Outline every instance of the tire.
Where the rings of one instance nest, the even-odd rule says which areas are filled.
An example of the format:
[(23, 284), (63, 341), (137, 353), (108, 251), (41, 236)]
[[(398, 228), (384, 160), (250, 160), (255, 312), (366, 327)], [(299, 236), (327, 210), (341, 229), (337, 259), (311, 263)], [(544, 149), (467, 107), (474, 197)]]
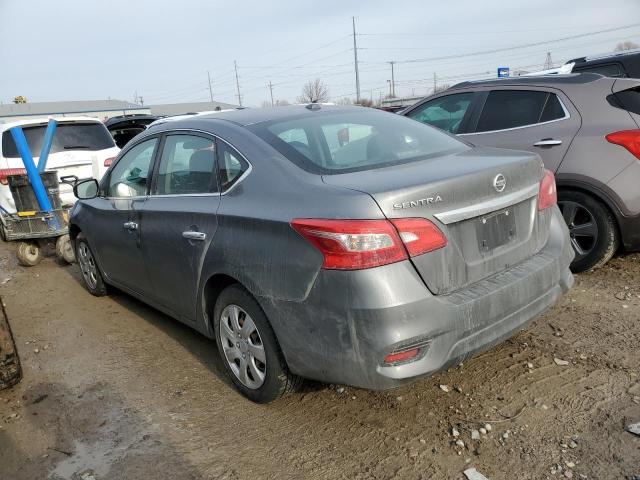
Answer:
[(99, 268), (92, 251), (83, 233), (79, 233), (76, 239), (76, 256), (85, 286), (91, 294), (98, 297), (107, 295), (108, 291)]
[[(302, 384), (302, 379), (290, 373), (268, 319), (254, 298), (239, 284), (228, 286), (219, 296), (214, 307), (213, 324), (218, 350), (225, 370), (236, 387), (245, 397), (257, 403), (268, 403), (284, 395), (298, 390)], [(249, 326), (245, 333), (242, 326)], [(251, 320), (252, 325), (246, 323)]]
[(17, 248), (16, 255), (18, 259), (20, 265), (27, 267), (35, 266), (42, 260), (43, 256), (42, 250), (38, 244), (34, 242), (19, 242)]
[(69, 264), (73, 263), (75, 260), (75, 255), (71, 241), (69, 235), (65, 234), (57, 238), (55, 248), (56, 255), (58, 259), (62, 262)]
[(5, 242), (7, 241), (6, 234), (6, 232), (4, 224), (0, 221), (0, 240), (1, 240)]
[(601, 267), (611, 259), (618, 249), (620, 242), (620, 236), (614, 216), (604, 204), (588, 194), (578, 191), (562, 191), (558, 192), (558, 204), (569, 229), (572, 246), (576, 255), (570, 267), (574, 273)]

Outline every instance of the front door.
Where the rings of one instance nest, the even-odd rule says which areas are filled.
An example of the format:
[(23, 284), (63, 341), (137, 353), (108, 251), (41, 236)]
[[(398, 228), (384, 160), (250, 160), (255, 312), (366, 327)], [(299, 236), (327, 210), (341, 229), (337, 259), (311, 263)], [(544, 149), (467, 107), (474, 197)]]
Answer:
[(167, 133), (162, 142), (162, 152), (159, 156), (149, 197), (142, 207), (142, 232), (145, 256), (153, 289), (153, 299), (183, 321), (195, 322), (198, 285), (205, 255), (211, 246), (217, 226), (217, 212), (220, 202), (220, 197), (215, 165), (215, 142), (213, 138), (197, 133)]
[(561, 92), (542, 90), (505, 89), (489, 91), (481, 111), (477, 111), (471, 122), (471, 132), (460, 136), (477, 145), (531, 151), (540, 155), (547, 169), (556, 172), (581, 124), (580, 116), (577, 111)]
[(158, 141), (157, 136), (137, 144), (128, 150), (118, 161), (103, 184), (105, 190), (104, 197), (95, 198), (90, 204), (96, 210), (95, 217), (100, 216), (100, 220), (92, 223), (91, 230), (88, 234), (92, 243), (95, 247), (99, 262), (108, 281), (141, 294), (149, 291), (149, 279), (143, 259), (141, 247), (141, 219), (140, 212), (146, 200), (148, 191), (148, 182)]

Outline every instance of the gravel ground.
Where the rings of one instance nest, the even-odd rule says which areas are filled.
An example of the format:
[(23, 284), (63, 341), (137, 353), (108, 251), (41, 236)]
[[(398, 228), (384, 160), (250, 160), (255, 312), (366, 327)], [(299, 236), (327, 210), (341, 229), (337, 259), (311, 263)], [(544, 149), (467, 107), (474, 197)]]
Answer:
[[(0, 479), (258, 479), (267, 478), (290, 479), (459, 479), (466, 468), (474, 467), (491, 480), (562, 478), (625, 479), (640, 474), (640, 438), (625, 431), (626, 424), (640, 421), (640, 284), (640, 255), (617, 257), (602, 269), (577, 276), (573, 290), (526, 331), (475, 359), (441, 374), (392, 391), (376, 392), (314, 384), (302, 392), (267, 406), (254, 405), (236, 394), (223, 373), (214, 342), (124, 294), (95, 299), (83, 289), (76, 266), (60, 266), (51, 257), (29, 270), (18, 266), (11, 245), (0, 242), (0, 290), (22, 360), (24, 379), (16, 388), (0, 392)], [(479, 439), (472, 439), (472, 430), (478, 430)], [(487, 422), (492, 430), (480, 434)]]

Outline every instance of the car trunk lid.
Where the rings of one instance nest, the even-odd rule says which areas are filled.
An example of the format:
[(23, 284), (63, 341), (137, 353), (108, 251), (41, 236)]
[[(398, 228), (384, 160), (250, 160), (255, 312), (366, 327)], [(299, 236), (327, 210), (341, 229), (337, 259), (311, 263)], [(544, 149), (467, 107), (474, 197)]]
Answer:
[(477, 148), (445, 156), (390, 167), (350, 173), (322, 176), (325, 183), (361, 191), (371, 195), (387, 218), (425, 218), (435, 223), (445, 234), (448, 243), (444, 248), (412, 258), (413, 263), (428, 287), (434, 294), (447, 294), (517, 264), (540, 250), (547, 240), (550, 218), (547, 212), (538, 212), (536, 200), (543, 168), (540, 158), (533, 153), (487, 148)]

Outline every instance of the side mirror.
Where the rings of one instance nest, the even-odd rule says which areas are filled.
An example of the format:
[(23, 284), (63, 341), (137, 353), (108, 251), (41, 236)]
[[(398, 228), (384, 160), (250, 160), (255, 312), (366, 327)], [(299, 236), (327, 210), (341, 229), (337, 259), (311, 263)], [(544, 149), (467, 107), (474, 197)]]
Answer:
[(74, 186), (73, 190), (74, 194), (78, 199), (82, 200), (91, 199), (97, 197), (99, 192), (99, 186), (98, 181), (92, 178), (78, 181)]

